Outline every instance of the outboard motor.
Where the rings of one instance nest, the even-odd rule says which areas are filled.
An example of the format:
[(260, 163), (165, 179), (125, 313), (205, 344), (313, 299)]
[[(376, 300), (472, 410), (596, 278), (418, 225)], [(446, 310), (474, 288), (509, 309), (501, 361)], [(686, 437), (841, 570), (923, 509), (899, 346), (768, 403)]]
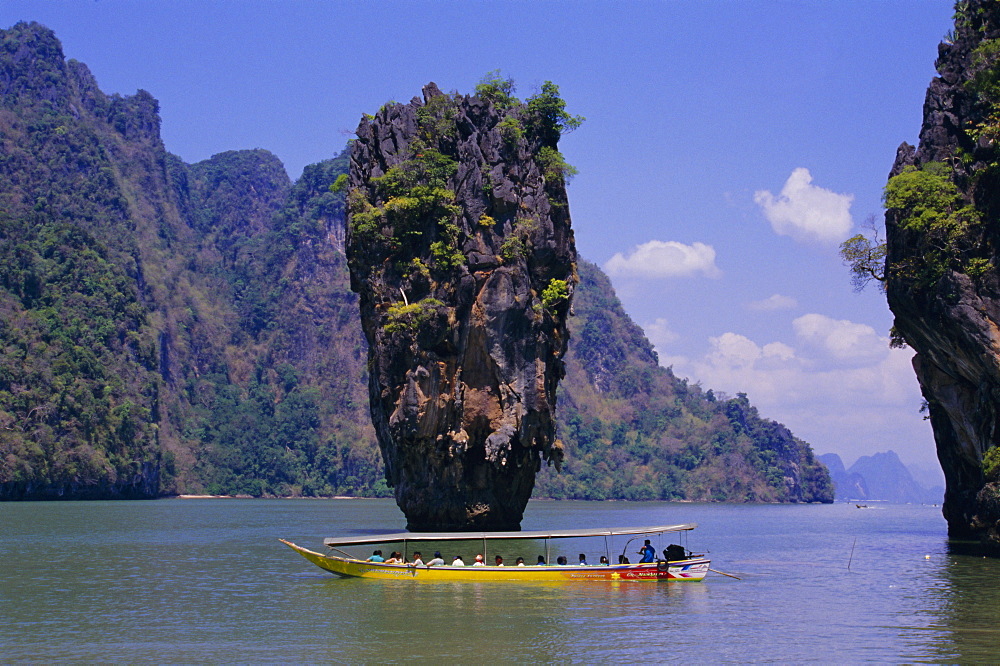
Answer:
[(683, 546), (675, 544), (670, 544), (663, 552), (664, 556), (667, 561), (679, 561), (689, 559)]

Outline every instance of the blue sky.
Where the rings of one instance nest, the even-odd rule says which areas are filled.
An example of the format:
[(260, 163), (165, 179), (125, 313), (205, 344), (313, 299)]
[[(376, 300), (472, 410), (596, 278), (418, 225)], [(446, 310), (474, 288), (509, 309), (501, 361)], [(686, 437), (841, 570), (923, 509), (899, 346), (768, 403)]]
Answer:
[(888, 350), (889, 311), (877, 290), (854, 294), (836, 246), (873, 214), (881, 216), (880, 195), (900, 141), (917, 142), (925, 88), (933, 76), (937, 45), (951, 26), (952, 3), (944, 0), (620, 2), (428, 2), (253, 2), (5, 0), (0, 6), (0, 28), (33, 19), (55, 30), (67, 56), (88, 63), (104, 92), (130, 94), (145, 88), (159, 100), (166, 148), (191, 163), (225, 150), (265, 147), (281, 158), (294, 179), (307, 164), (337, 155), (364, 112), (373, 112), (388, 100), (408, 101), (430, 80), (447, 91), (471, 92), (484, 73), (499, 68), (517, 81), (520, 96), (529, 96), (546, 80), (557, 82), (571, 112), (587, 117), (583, 127), (563, 139), (562, 150), (580, 172), (570, 185), (570, 205), (580, 254), (608, 270), (627, 310), (656, 344), (663, 364), (717, 392), (746, 392), (765, 417), (783, 421), (819, 453), (838, 452), (848, 465), (858, 456), (893, 448), (907, 464), (935, 465), (934, 446), (906, 350)]

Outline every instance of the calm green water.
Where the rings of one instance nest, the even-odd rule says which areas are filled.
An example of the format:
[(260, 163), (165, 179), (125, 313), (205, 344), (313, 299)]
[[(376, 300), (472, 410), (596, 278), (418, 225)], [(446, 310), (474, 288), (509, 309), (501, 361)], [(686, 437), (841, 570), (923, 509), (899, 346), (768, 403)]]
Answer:
[(152, 502), (0, 503), (0, 661), (138, 662), (147, 663), (277, 662), (364, 663), (393, 661), (458, 662), (568, 662), (653, 661), (718, 662), (779, 661), (982, 662), (1000, 659), (1000, 561), (948, 554), (939, 508), (891, 505), (863, 511), (851, 505), (761, 506), (648, 503), (532, 502), (523, 528), (622, 526), (698, 521), (688, 546), (711, 553), (713, 567), (741, 576), (741, 581), (715, 575), (695, 584), (597, 583), (571, 585), (439, 584), (339, 580), (314, 567), (275, 540), (280, 536), (319, 549), (323, 536), (401, 530), (405, 522), (392, 502), (377, 500), (163, 500)]

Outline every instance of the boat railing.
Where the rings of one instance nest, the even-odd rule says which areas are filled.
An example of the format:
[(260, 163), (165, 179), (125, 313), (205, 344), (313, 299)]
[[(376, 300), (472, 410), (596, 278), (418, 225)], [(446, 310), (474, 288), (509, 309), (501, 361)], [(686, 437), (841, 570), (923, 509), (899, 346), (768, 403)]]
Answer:
[(339, 553), (348, 559), (359, 559), (353, 555), (333, 546), (327, 546), (329, 552), (335, 552)]

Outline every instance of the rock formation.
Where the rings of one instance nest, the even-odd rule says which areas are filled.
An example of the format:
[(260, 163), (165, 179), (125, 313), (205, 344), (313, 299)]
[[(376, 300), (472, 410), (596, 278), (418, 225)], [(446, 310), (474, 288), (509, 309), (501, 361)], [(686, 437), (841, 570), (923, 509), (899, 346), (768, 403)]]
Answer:
[(347, 155), (309, 167), (294, 186), (278, 158), (264, 150), (230, 151), (190, 166), (167, 152), (159, 135), (158, 102), (144, 90), (130, 96), (105, 95), (85, 65), (65, 58), (56, 35), (37, 23), (21, 23), (0, 32), (0, 499), (148, 498), (177, 492), (264, 495), (347, 495), (377, 486), (380, 466), (360, 381), (364, 374), (365, 343), (357, 322), (357, 296), (350, 291), (343, 249), (344, 199), (328, 188), (347, 168)]
[(352, 151), (349, 183), (347, 248), (352, 288), (359, 293), (363, 328), (369, 344), (369, 392), (371, 413), (386, 466), (386, 475), (411, 530), (518, 529), (541, 459), (559, 463), (562, 449), (554, 439), (556, 387), (564, 372), (563, 359), (567, 343), (566, 319), (576, 281), (576, 255), (565, 190), (568, 167), (555, 147), (561, 132), (571, 122), (552, 83), (523, 105), (510, 95), (509, 81), (479, 86), (477, 96), (444, 95), (433, 82), (408, 104), (389, 104), (360, 123)]
[[(159, 136), (157, 102), (150, 94), (105, 95), (82, 63), (66, 60), (56, 36), (41, 25), (24, 23), (0, 32), (0, 417), (0, 499), (147, 497), (179, 493), (273, 496), (388, 495), (368, 404), (365, 341), (345, 257), (345, 188), (329, 189), (349, 176), (349, 154), (309, 166), (293, 185), (277, 157), (264, 150), (227, 151), (192, 165), (167, 152)], [(565, 445), (566, 461), (558, 474), (544, 466), (533, 491), (540, 497), (649, 500), (826, 501), (832, 498), (828, 477), (804, 443), (779, 425), (756, 417), (745, 398), (724, 399), (659, 367), (653, 347), (624, 311), (605, 275), (596, 266), (579, 262), (580, 285), (568, 279), (565, 292), (575, 291), (571, 342), (564, 358), (567, 375), (560, 385), (558, 433)], [(547, 234), (528, 219), (529, 197), (543, 196), (519, 181), (538, 177), (528, 158), (542, 166), (552, 216), (565, 209), (556, 143), (560, 123), (570, 122), (549, 86), (524, 109), (505, 96), (502, 82), (483, 88), (499, 127), (501, 144), (487, 131), (480, 148), (489, 157), (480, 164), (481, 187), (493, 192), (487, 217), (474, 217), (478, 229), (502, 229), (512, 187), (526, 195), (514, 238), (487, 236), (488, 253), (473, 246), (469, 261), (503, 264), (520, 256), (536, 277)], [(430, 118), (438, 101), (418, 107), (416, 119), (447, 132), (446, 115)], [(566, 305), (556, 282), (540, 306), (561, 317)], [(441, 267), (427, 264), (428, 275), (441, 282)], [(398, 326), (417, 311), (395, 312)], [(445, 244), (435, 246), (443, 262), (450, 256)], [(519, 355), (504, 342), (496, 354)]]
[(958, 2), (953, 37), (939, 46), (938, 73), (927, 92), (918, 149), (904, 143), (899, 149), (886, 190), (886, 282), (888, 302), (895, 317), (895, 333), (916, 351), (913, 364), (928, 406), (938, 452), (947, 483), (944, 508), (951, 538), (980, 539), (995, 553), (1000, 545), (1000, 426), (1000, 244), (1000, 34), (1000, 3), (984, 0)]

